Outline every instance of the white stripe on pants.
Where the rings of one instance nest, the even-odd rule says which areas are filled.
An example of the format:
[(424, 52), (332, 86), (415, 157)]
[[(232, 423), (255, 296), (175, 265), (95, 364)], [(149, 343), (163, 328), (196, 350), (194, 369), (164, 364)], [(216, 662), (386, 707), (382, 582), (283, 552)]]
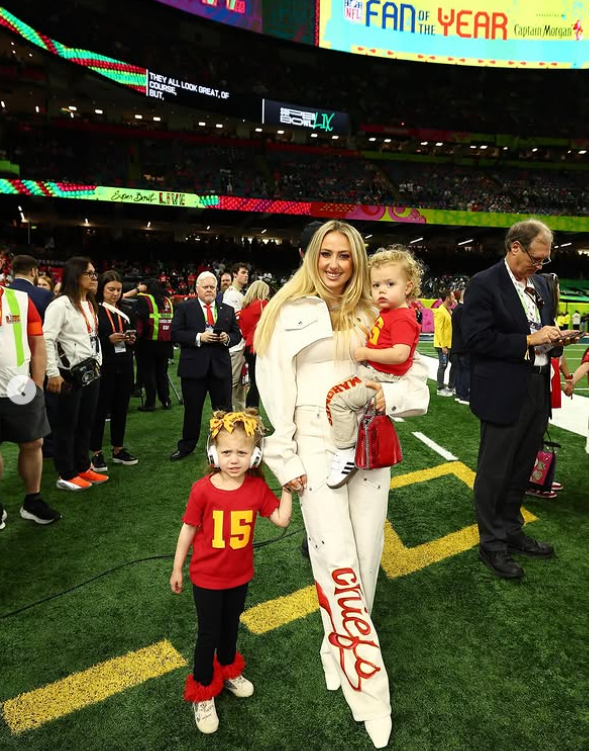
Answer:
[(388, 678), (377, 635), (370, 616), (373, 604), (384, 541), (384, 523), (386, 518), (390, 475), (389, 468), (369, 471), (358, 471), (348, 484), (339, 489), (329, 489), (325, 483), (330, 470), (333, 451), (325, 410), (317, 407), (298, 407), (295, 416), (298, 453), (306, 470), (308, 481), (307, 488), (301, 495), (301, 506), (309, 541), (309, 553), (320, 600), (325, 637), (321, 649), (321, 658), (327, 678), (338, 675), (345, 698), (356, 721), (386, 717), (391, 711)]

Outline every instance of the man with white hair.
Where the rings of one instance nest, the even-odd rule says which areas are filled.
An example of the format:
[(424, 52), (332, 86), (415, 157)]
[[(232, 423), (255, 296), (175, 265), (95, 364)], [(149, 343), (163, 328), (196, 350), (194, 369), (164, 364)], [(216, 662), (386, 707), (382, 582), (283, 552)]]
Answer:
[(229, 349), (241, 341), (241, 334), (233, 307), (216, 301), (217, 279), (213, 273), (206, 271), (200, 274), (196, 281), (197, 298), (189, 299), (176, 308), (172, 324), (172, 340), (180, 344), (181, 351), (178, 372), (180, 377), (184, 406), (184, 418), (182, 438), (178, 443), (177, 450), (169, 457), (173, 461), (180, 460), (193, 453), (199, 440), (203, 406), (208, 392), (213, 409), (231, 410), (232, 371)]

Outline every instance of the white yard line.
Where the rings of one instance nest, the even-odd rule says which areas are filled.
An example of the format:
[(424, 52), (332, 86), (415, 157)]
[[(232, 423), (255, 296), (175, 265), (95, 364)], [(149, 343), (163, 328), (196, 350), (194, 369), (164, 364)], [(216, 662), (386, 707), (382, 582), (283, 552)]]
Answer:
[(412, 435), (416, 437), (426, 445), (445, 459), (449, 461), (456, 461), (458, 458), (428, 437), (420, 432), (413, 432)]

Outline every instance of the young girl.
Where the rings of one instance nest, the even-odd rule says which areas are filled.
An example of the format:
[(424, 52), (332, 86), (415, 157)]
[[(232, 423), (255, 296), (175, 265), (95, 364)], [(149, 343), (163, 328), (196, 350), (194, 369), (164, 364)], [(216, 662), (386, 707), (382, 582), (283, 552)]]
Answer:
[[(575, 385), (585, 376), (588, 376), (589, 381), (589, 348), (587, 348), (582, 357), (581, 363), (572, 375), (571, 379), (566, 381), (563, 387), (563, 390), (566, 395), (572, 397)], [(586, 447), (586, 451), (589, 455), (589, 432), (588, 434)]]
[(184, 699), (192, 703), (197, 727), (203, 734), (217, 731), (219, 722), (213, 698), (225, 688), (238, 697), (250, 697), (254, 690), (253, 684), (243, 676), (244, 658), (236, 649), (239, 620), (244, 607), (248, 583), (254, 575), (252, 545), (256, 514), (267, 517), (277, 526), (286, 528), (291, 520), (292, 502), (290, 493), (283, 489), (280, 502), (265, 483), (258, 468), (262, 460), (261, 442), (263, 426), (256, 410), (251, 409), (244, 412), (215, 412), (211, 420), (207, 452), (213, 472), (193, 485), (183, 520), (184, 524), (179, 536), (170, 582), (173, 593), (181, 593), (183, 585), (183, 567), (189, 548), (193, 547), (190, 572), (198, 622), (198, 632), (194, 656), (194, 672), (186, 679)]
[(394, 246), (387, 249), (380, 249), (369, 260), (372, 298), (379, 311), (365, 346), (356, 347), (354, 354), (356, 362), (367, 362), (359, 368), (357, 375), (333, 387), (328, 393), (326, 403), (327, 416), (331, 426), (332, 440), (338, 450), (334, 453), (331, 470), (326, 484), (331, 488), (340, 488), (358, 471), (355, 464), (355, 447), (357, 431), (357, 411), (363, 409), (374, 397), (374, 390), (366, 384), (376, 382), (395, 383), (395, 396), (396, 414), (403, 414), (404, 395), (410, 388), (421, 387), (424, 392), (424, 410), (411, 410), (412, 414), (424, 414), (430, 401), (425, 395), (427, 388), (425, 376), (415, 382), (406, 375), (412, 366), (421, 328), (413, 309), (408, 302), (408, 298), (419, 296), (423, 269), (421, 265), (410, 252), (401, 246)]

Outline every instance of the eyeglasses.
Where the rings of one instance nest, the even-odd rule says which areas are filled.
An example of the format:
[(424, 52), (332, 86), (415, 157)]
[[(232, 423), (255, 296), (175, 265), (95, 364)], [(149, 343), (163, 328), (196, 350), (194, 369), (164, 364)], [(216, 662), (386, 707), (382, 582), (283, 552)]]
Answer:
[(527, 286), (524, 291), (527, 295), (533, 300), (537, 307), (540, 312), (544, 305), (544, 300), (535, 288)]
[(538, 259), (531, 256), (528, 250), (522, 245), (522, 248), (528, 256), (533, 265), (537, 267), (541, 267), (551, 263), (551, 257), (549, 256), (542, 259)]
[(84, 271), (82, 274), (87, 276), (91, 279), (96, 279), (98, 278), (98, 274), (95, 272)]

